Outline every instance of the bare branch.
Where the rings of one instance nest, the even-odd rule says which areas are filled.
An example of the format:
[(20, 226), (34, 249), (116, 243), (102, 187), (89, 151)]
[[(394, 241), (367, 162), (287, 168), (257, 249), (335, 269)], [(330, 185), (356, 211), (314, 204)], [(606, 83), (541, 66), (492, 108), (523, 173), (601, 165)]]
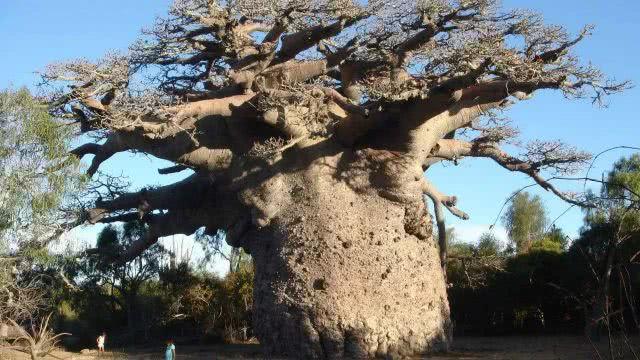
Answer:
[(184, 165), (176, 165), (174, 166), (158, 169), (158, 173), (162, 175), (170, 174), (179, 172), (190, 169), (188, 167)]
[(468, 142), (456, 140), (440, 140), (437, 149), (433, 154), (434, 157), (442, 159), (452, 159), (461, 158), (466, 156), (475, 157), (485, 157), (493, 160), (507, 170), (520, 172), (529, 176), (539, 185), (545, 190), (550, 191), (563, 200), (569, 203), (582, 207), (592, 207), (590, 203), (578, 200), (560, 191), (547, 180), (540, 175), (541, 167), (558, 165), (562, 166), (568, 163), (584, 161), (590, 157), (586, 157), (577, 156), (574, 158), (553, 158), (530, 162), (516, 158), (504, 152), (494, 145), (490, 143), (474, 142)]

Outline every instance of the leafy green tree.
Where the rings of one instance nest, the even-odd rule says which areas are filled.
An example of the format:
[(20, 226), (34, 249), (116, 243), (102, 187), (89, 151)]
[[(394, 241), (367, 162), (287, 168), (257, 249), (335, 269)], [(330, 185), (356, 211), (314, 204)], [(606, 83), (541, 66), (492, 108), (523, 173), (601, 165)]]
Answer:
[(68, 147), (72, 134), (71, 127), (62, 125), (54, 120), (49, 114), (46, 105), (42, 104), (25, 89), (0, 91), (0, 170), (0, 232), (0, 249), (4, 252), (14, 252), (20, 249), (24, 252), (30, 249), (36, 249), (47, 243), (66, 230), (66, 221), (58, 211), (66, 196), (77, 190), (81, 177), (78, 170), (78, 160), (68, 157)]
[(493, 232), (485, 232), (480, 236), (477, 247), (477, 252), (479, 256), (496, 256), (500, 254), (501, 248), (500, 243), (498, 239)]
[[(637, 310), (638, 304), (631, 299), (640, 295), (638, 278), (639, 274), (633, 265), (634, 259), (640, 252), (640, 154), (634, 154), (628, 158), (622, 158), (615, 163), (603, 182), (599, 196), (593, 196), (593, 201), (599, 206), (594, 209), (589, 209), (585, 217), (585, 225), (577, 245), (586, 255), (589, 267), (597, 271), (594, 281), (595, 287), (592, 311), (592, 324), (609, 326), (608, 321), (615, 294), (612, 281), (616, 279), (622, 284), (627, 284), (618, 292), (630, 294), (626, 299), (619, 295), (618, 303), (621, 308), (629, 307), (636, 328), (640, 330), (640, 316)], [(599, 335), (600, 326), (593, 326), (589, 332), (595, 336)]]
[(616, 162), (606, 176), (605, 180), (598, 197), (594, 196), (594, 201), (599, 205), (595, 209), (587, 209), (583, 233), (594, 233), (599, 232), (604, 241), (598, 244), (592, 243), (593, 256), (598, 261), (605, 261), (610, 246), (615, 246), (618, 252), (617, 257), (621, 259), (628, 259), (635, 254), (640, 247), (639, 241), (640, 237), (640, 154), (634, 154), (627, 158), (622, 158)]
[(251, 312), (253, 301), (253, 268), (250, 262), (244, 262), (238, 265), (236, 271), (230, 271), (223, 278), (207, 273), (194, 271), (187, 262), (182, 262), (173, 267), (163, 268), (160, 272), (160, 283), (166, 309), (164, 316), (168, 331), (179, 332), (185, 329), (194, 328), (205, 338), (231, 341), (246, 340), (251, 332)]
[(511, 199), (510, 204), (503, 217), (503, 222), (507, 230), (512, 246), (514, 246), (518, 254), (527, 253), (530, 249), (534, 241), (540, 239), (544, 233), (547, 220), (545, 208), (540, 197), (536, 195), (532, 196), (526, 192), (519, 192)]
[(640, 188), (640, 153), (636, 153), (627, 158), (623, 158), (615, 163), (611, 172), (609, 172), (604, 189), (611, 199), (623, 203), (636, 202), (640, 200), (639, 196)]
[(134, 340), (142, 322), (139, 315), (140, 307), (140, 295), (145, 285), (149, 280), (157, 278), (165, 250), (160, 244), (156, 244), (147, 249), (143, 254), (132, 261), (125, 263), (118, 261), (119, 255), (137, 241), (145, 238), (147, 229), (144, 224), (137, 222), (128, 222), (122, 226), (110, 225), (104, 228), (98, 235), (96, 248), (87, 250), (88, 257), (84, 258), (75, 270), (75, 278), (79, 280), (85, 290), (97, 296), (97, 301), (104, 301), (111, 304), (112, 314), (122, 309), (125, 313), (128, 333)]
[[(630, 329), (639, 328), (640, 273), (636, 265), (640, 252), (639, 200), (640, 186), (640, 154), (615, 162), (610, 172), (604, 175), (602, 191), (588, 199), (599, 206), (588, 211), (580, 237), (570, 244), (568, 236), (559, 228), (554, 226), (545, 233), (544, 226), (539, 226), (528, 250), (503, 259), (500, 269), (480, 265), (496, 250), (490, 234), (483, 234), (477, 246), (466, 244), (452, 244), (450, 254), (458, 260), (451, 262), (447, 270), (452, 314), (459, 328), (478, 333), (549, 331), (576, 329), (584, 325), (592, 336), (602, 329), (592, 324), (606, 325), (607, 318), (619, 331), (621, 324)], [(515, 199), (511, 206), (512, 213), (522, 216), (525, 201)], [(527, 203), (535, 202), (527, 193)]]
[(0, 91), (0, 323), (15, 321), (21, 325), (38, 322), (38, 317), (51, 310), (53, 295), (59, 287), (50, 285), (56, 281), (42, 272), (42, 259), (50, 263), (52, 259), (45, 246), (65, 231), (69, 226), (65, 213), (59, 211), (68, 196), (77, 191), (83, 177), (79, 172), (79, 161), (68, 157), (68, 147), (72, 134), (71, 128), (55, 121), (49, 114), (47, 108), (26, 89)]
[(559, 228), (553, 226), (551, 230), (544, 234), (541, 238), (532, 242), (530, 250), (533, 251), (546, 251), (558, 253), (566, 252), (569, 242), (568, 236)]
[(480, 237), (478, 244), (471, 244), (455, 241), (450, 244), (449, 259), (449, 266), (447, 269), (447, 279), (453, 287), (469, 288), (473, 289), (485, 286), (496, 271), (500, 271), (503, 265), (505, 259), (501, 250), (500, 242), (494, 234), (490, 232), (485, 232)]

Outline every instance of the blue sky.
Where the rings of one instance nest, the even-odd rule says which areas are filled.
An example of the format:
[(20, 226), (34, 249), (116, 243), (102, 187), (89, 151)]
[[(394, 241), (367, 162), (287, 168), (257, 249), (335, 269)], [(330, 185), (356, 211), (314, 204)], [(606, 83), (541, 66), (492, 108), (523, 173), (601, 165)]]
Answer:
[[(0, 40), (3, 50), (0, 60), (0, 87), (32, 86), (37, 78), (33, 72), (51, 62), (80, 57), (95, 58), (112, 49), (124, 50), (138, 35), (140, 28), (151, 24), (155, 16), (165, 14), (169, 0), (113, 0), (106, 2), (79, 0), (52, 1), (48, 0), (0, 0)], [(636, 117), (639, 90), (635, 88), (623, 94), (610, 97), (610, 108), (601, 109), (591, 105), (590, 101), (566, 101), (560, 93), (541, 92), (532, 100), (518, 104), (507, 114), (522, 131), (524, 141), (535, 138), (548, 139), (560, 139), (592, 153), (617, 145), (639, 146), (640, 125)], [(547, 22), (562, 24), (575, 33), (585, 24), (596, 24), (596, 29), (593, 36), (578, 46), (576, 51), (586, 62), (590, 61), (615, 78), (640, 84), (640, 42), (637, 38), (637, 20), (640, 15), (640, 2), (624, 0), (535, 0), (504, 0), (505, 8), (529, 8), (542, 12)], [(471, 215), (471, 220), (464, 222), (448, 216), (448, 222), (456, 227), (459, 236), (466, 241), (473, 241), (493, 223), (504, 200), (515, 190), (532, 182), (526, 176), (510, 173), (487, 160), (466, 160), (456, 167), (452, 165), (440, 166), (430, 170), (429, 176), (444, 192), (458, 195), (460, 207)], [(103, 169), (115, 174), (127, 174), (136, 186), (173, 182), (185, 174), (166, 176), (157, 175), (156, 169), (167, 164), (140, 156), (121, 154), (109, 160)], [(574, 237), (582, 223), (582, 213), (574, 208), (559, 219), (557, 224)], [(553, 195), (536, 188), (532, 191), (542, 196), (551, 218), (555, 218), (567, 209), (568, 205), (557, 199)], [(623, 152), (613, 152), (599, 158), (591, 174), (599, 178)], [(85, 229), (76, 233), (82, 237), (93, 236), (95, 229)], [(580, 189), (582, 185), (568, 183), (563, 189)], [(504, 237), (504, 229), (496, 229), (499, 236)]]

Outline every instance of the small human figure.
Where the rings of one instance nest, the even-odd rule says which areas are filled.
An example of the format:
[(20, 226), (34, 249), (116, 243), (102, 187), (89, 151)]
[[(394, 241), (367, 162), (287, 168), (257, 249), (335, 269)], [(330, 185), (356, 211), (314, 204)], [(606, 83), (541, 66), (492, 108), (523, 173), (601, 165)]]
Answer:
[(106, 334), (104, 331), (97, 339), (98, 352), (100, 353), (104, 353), (104, 347), (106, 338)]
[(167, 342), (167, 346), (165, 352), (165, 360), (175, 360), (176, 358), (176, 354), (175, 347), (174, 343), (172, 339), (168, 339)]

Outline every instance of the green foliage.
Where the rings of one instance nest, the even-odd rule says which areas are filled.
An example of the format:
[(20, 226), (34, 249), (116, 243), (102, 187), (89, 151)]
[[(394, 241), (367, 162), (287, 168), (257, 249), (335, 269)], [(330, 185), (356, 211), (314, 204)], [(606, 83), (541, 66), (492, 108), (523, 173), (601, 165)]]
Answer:
[(540, 238), (533, 241), (531, 247), (530, 251), (545, 251), (557, 253), (561, 253), (566, 251), (569, 243), (568, 236), (565, 235), (561, 229), (554, 226), (550, 231), (545, 234)]
[(628, 158), (622, 158), (615, 163), (611, 171), (607, 174), (605, 183), (602, 187), (599, 196), (591, 195), (593, 199), (599, 206), (595, 209), (589, 209), (586, 214), (585, 219), (585, 226), (586, 228), (600, 224), (610, 223), (619, 225), (621, 231), (626, 232), (638, 231), (640, 227), (640, 192), (640, 154), (634, 154)]
[[(0, 91), (0, 186), (3, 190), (0, 194), (0, 289), (3, 296), (7, 294), (5, 287), (31, 283), (38, 278), (38, 288), (48, 303), (40, 311), (56, 309), (56, 328), (71, 332), (80, 337), (80, 344), (89, 345), (102, 330), (120, 330), (110, 336), (110, 341), (123, 343), (151, 335), (189, 329), (193, 335), (233, 340), (243, 339), (250, 334), (253, 273), (250, 256), (236, 248), (228, 257), (232, 272), (223, 279), (208, 273), (197, 273), (184, 264), (170, 270), (161, 266), (167, 252), (159, 245), (153, 246), (132, 262), (125, 264), (117, 262), (118, 256), (135, 242), (144, 238), (147, 228), (139, 222), (107, 226), (98, 235), (96, 247), (78, 258), (50, 254), (45, 246), (53, 233), (60, 229), (68, 214), (60, 211), (69, 197), (76, 194), (86, 179), (80, 174), (78, 160), (67, 155), (73, 127), (62, 126), (49, 116), (47, 109), (25, 89)], [(18, 273), (14, 273), (13, 261), (2, 260), (4, 254), (17, 254), (23, 259), (30, 259)], [(223, 238), (218, 236), (216, 249), (220, 251)], [(174, 312), (176, 303), (183, 304), (180, 313)], [(66, 282), (68, 278), (77, 287), (71, 288)], [(62, 266), (66, 277), (59, 277)]]
[(603, 192), (614, 204), (610, 207), (615, 209), (614, 214), (616, 222), (620, 223), (620, 231), (627, 233), (638, 233), (640, 230), (640, 154), (634, 154), (630, 157), (621, 159), (615, 163), (613, 169), (608, 173), (606, 186), (603, 187)]
[[(625, 322), (625, 315), (633, 319), (637, 329), (639, 328), (637, 312), (640, 307), (640, 274), (638, 267), (640, 250), (640, 154), (635, 154), (627, 158), (622, 158), (616, 162), (606, 176), (606, 180), (601, 189), (599, 197), (593, 197), (599, 208), (589, 210), (585, 218), (585, 225), (576, 246), (586, 260), (586, 264), (598, 279), (592, 282), (597, 285), (586, 293), (593, 306), (594, 316), (599, 317), (618, 308), (621, 312), (617, 321)], [(591, 330), (594, 335), (598, 335), (598, 329), (595, 325)]]
[[(123, 321), (127, 326), (126, 336), (129, 341), (138, 341), (140, 329), (145, 308), (141, 303), (143, 299), (141, 295), (151, 281), (157, 279), (161, 261), (165, 253), (164, 249), (159, 243), (152, 246), (135, 259), (127, 263), (121, 263), (118, 257), (135, 242), (141, 240), (145, 237), (147, 229), (144, 224), (137, 222), (130, 222), (121, 226), (111, 225), (104, 228), (98, 235), (96, 248), (87, 252), (91, 255), (83, 257), (78, 261), (69, 263), (66, 270), (70, 278), (75, 278), (84, 294), (74, 300), (80, 311), (79, 319), (91, 319), (94, 324), (106, 328), (113, 326), (112, 322)], [(106, 313), (111, 314), (108, 319), (95, 318), (94, 309), (100, 309)]]
[(63, 223), (67, 220), (59, 210), (69, 196), (75, 192), (82, 179), (77, 160), (68, 158), (68, 145), (72, 136), (70, 126), (61, 126), (48, 113), (48, 109), (25, 89), (15, 90), (0, 90), (0, 190), (0, 277), (0, 322), (11, 320), (21, 323), (33, 323), (39, 316), (52, 309), (60, 289), (55, 272), (50, 271), (56, 263), (56, 257), (51, 255), (46, 246), (53, 238), (62, 233)]
[(534, 241), (530, 249), (531, 252), (545, 251), (549, 252), (558, 253), (562, 253), (564, 250), (561, 244), (546, 237), (539, 240)]
[(201, 336), (214, 339), (223, 339), (229, 342), (244, 340), (250, 335), (251, 321), (250, 313), (253, 301), (253, 267), (247, 264), (239, 267), (238, 271), (229, 272), (223, 279), (207, 274), (194, 274), (187, 264), (183, 263), (174, 268), (164, 269), (160, 277), (168, 309), (167, 318), (172, 319), (169, 324), (170, 328), (178, 329), (188, 327), (197, 328)]
[[(449, 290), (452, 317), (457, 325), (456, 331), (460, 333), (485, 335), (492, 334), (503, 334), (563, 331), (567, 329), (574, 331), (581, 329), (582, 313), (578, 303), (550, 284), (569, 288), (574, 284), (582, 284), (581, 278), (575, 274), (575, 262), (570, 261), (572, 254), (531, 248), (531, 252), (498, 258), (500, 266), (491, 266), (487, 257), (474, 256), (466, 260), (466, 279), (455, 275), (461, 265), (453, 263), (447, 277), (451, 283)], [(473, 286), (468, 286), (468, 279), (482, 279)], [(580, 269), (579, 274), (585, 273)]]
[(632, 258), (640, 249), (640, 190), (640, 154), (634, 154), (628, 158), (622, 158), (614, 164), (611, 171), (607, 174), (605, 183), (601, 189), (599, 197), (594, 197), (600, 206), (595, 209), (589, 209), (586, 213), (584, 226), (577, 244), (595, 266), (600, 268), (605, 263), (609, 246), (616, 246), (616, 253), (615, 257), (617, 262), (622, 263)]
[(607, 184), (603, 187), (604, 192), (612, 198), (618, 197), (619, 198), (625, 197), (627, 198), (626, 202), (633, 201), (640, 201), (638, 194), (640, 194), (640, 154), (636, 153), (627, 158), (623, 158), (615, 163), (612, 170), (607, 177)]
[(496, 271), (502, 268), (504, 261), (504, 257), (500, 248), (499, 242), (493, 233), (483, 233), (477, 245), (459, 242), (455, 242), (449, 245), (449, 250), (447, 270), (447, 278), (451, 285), (455, 287), (473, 289), (485, 286), (489, 282)]
[(503, 222), (508, 232), (510, 240), (518, 253), (525, 253), (529, 251), (533, 242), (542, 236), (547, 222), (546, 213), (541, 199), (538, 195), (532, 196), (526, 192), (519, 192), (512, 199), (509, 207), (503, 217)]
[[(640, 219), (637, 195), (640, 191), (640, 154), (618, 160), (606, 177), (606, 182), (598, 196), (592, 198), (600, 207), (588, 211), (580, 236), (571, 244), (561, 229), (554, 227), (548, 232), (543, 231), (544, 210), (538, 198), (525, 195), (515, 197), (505, 221), (515, 246), (521, 244), (516, 254), (509, 253), (503, 259), (503, 267), (480, 266), (496, 249), (490, 235), (483, 234), (478, 245), (452, 244), (450, 253), (462, 260), (450, 261), (447, 269), (452, 316), (457, 325), (457, 332), (483, 334), (545, 331), (544, 332), (566, 331), (581, 332), (600, 305), (600, 294), (606, 275), (610, 278), (608, 301), (615, 310), (616, 321), (637, 331), (637, 324), (632, 309), (640, 309), (640, 273), (637, 267), (640, 251)], [(525, 214), (533, 214), (534, 219), (528, 219)], [(530, 246), (523, 252), (523, 243)], [(613, 260), (608, 269), (608, 262)]]
[[(97, 334), (104, 330), (108, 332), (111, 345), (127, 344), (161, 338), (169, 335), (196, 338), (208, 341), (232, 341), (245, 340), (251, 336), (251, 317), (253, 278), (253, 270), (249, 256), (238, 250), (236, 255), (226, 256), (230, 259), (235, 258), (232, 268), (237, 269), (223, 277), (207, 272), (196, 264), (192, 265), (186, 261), (174, 262), (167, 250), (151, 248), (139, 258), (126, 265), (112, 263), (113, 257), (126, 246), (143, 236), (146, 228), (137, 223), (129, 223), (122, 226), (109, 226), (104, 228), (98, 236), (95, 254), (68, 268), (68, 273), (79, 285), (80, 291), (71, 293), (59, 309), (61, 330), (83, 334), (80, 344), (91, 344)], [(141, 269), (149, 269), (145, 274), (140, 274)]]
[(499, 255), (500, 251), (500, 244), (497, 238), (494, 233), (490, 232), (484, 232), (480, 237), (477, 247), (477, 254), (480, 256), (495, 256)]
[(69, 157), (67, 151), (72, 135), (70, 126), (62, 126), (49, 115), (47, 109), (25, 89), (0, 91), (0, 178), (0, 245), (4, 251), (15, 251), (26, 246), (37, 247), (46, 242), (62, 221), (58, 209), (69, 194), (76, 191), (82, 177), (78, 170), (78, 161)]
[(119, 261), (119, 256), (132, 246), (135, 242), (143, 240), (146, 235), (147, 229), (143, 223), (137, 222), (129, 222), (121, 226), (113, 225), (106, 226), (98, 235), (96, 243), (96, 249), (92, 251), (94, 255), (84, 259), (82, 271), (87, 280), (98, 281), (109, 278), (120, 282), (114, 285), (125, 291), (128, 286), (138, 287), (140, 283), (157, 275), (161, 259), (166, 250), (159, 244), (155, 244), (145, 251), (134, 260), (124, 264)]

